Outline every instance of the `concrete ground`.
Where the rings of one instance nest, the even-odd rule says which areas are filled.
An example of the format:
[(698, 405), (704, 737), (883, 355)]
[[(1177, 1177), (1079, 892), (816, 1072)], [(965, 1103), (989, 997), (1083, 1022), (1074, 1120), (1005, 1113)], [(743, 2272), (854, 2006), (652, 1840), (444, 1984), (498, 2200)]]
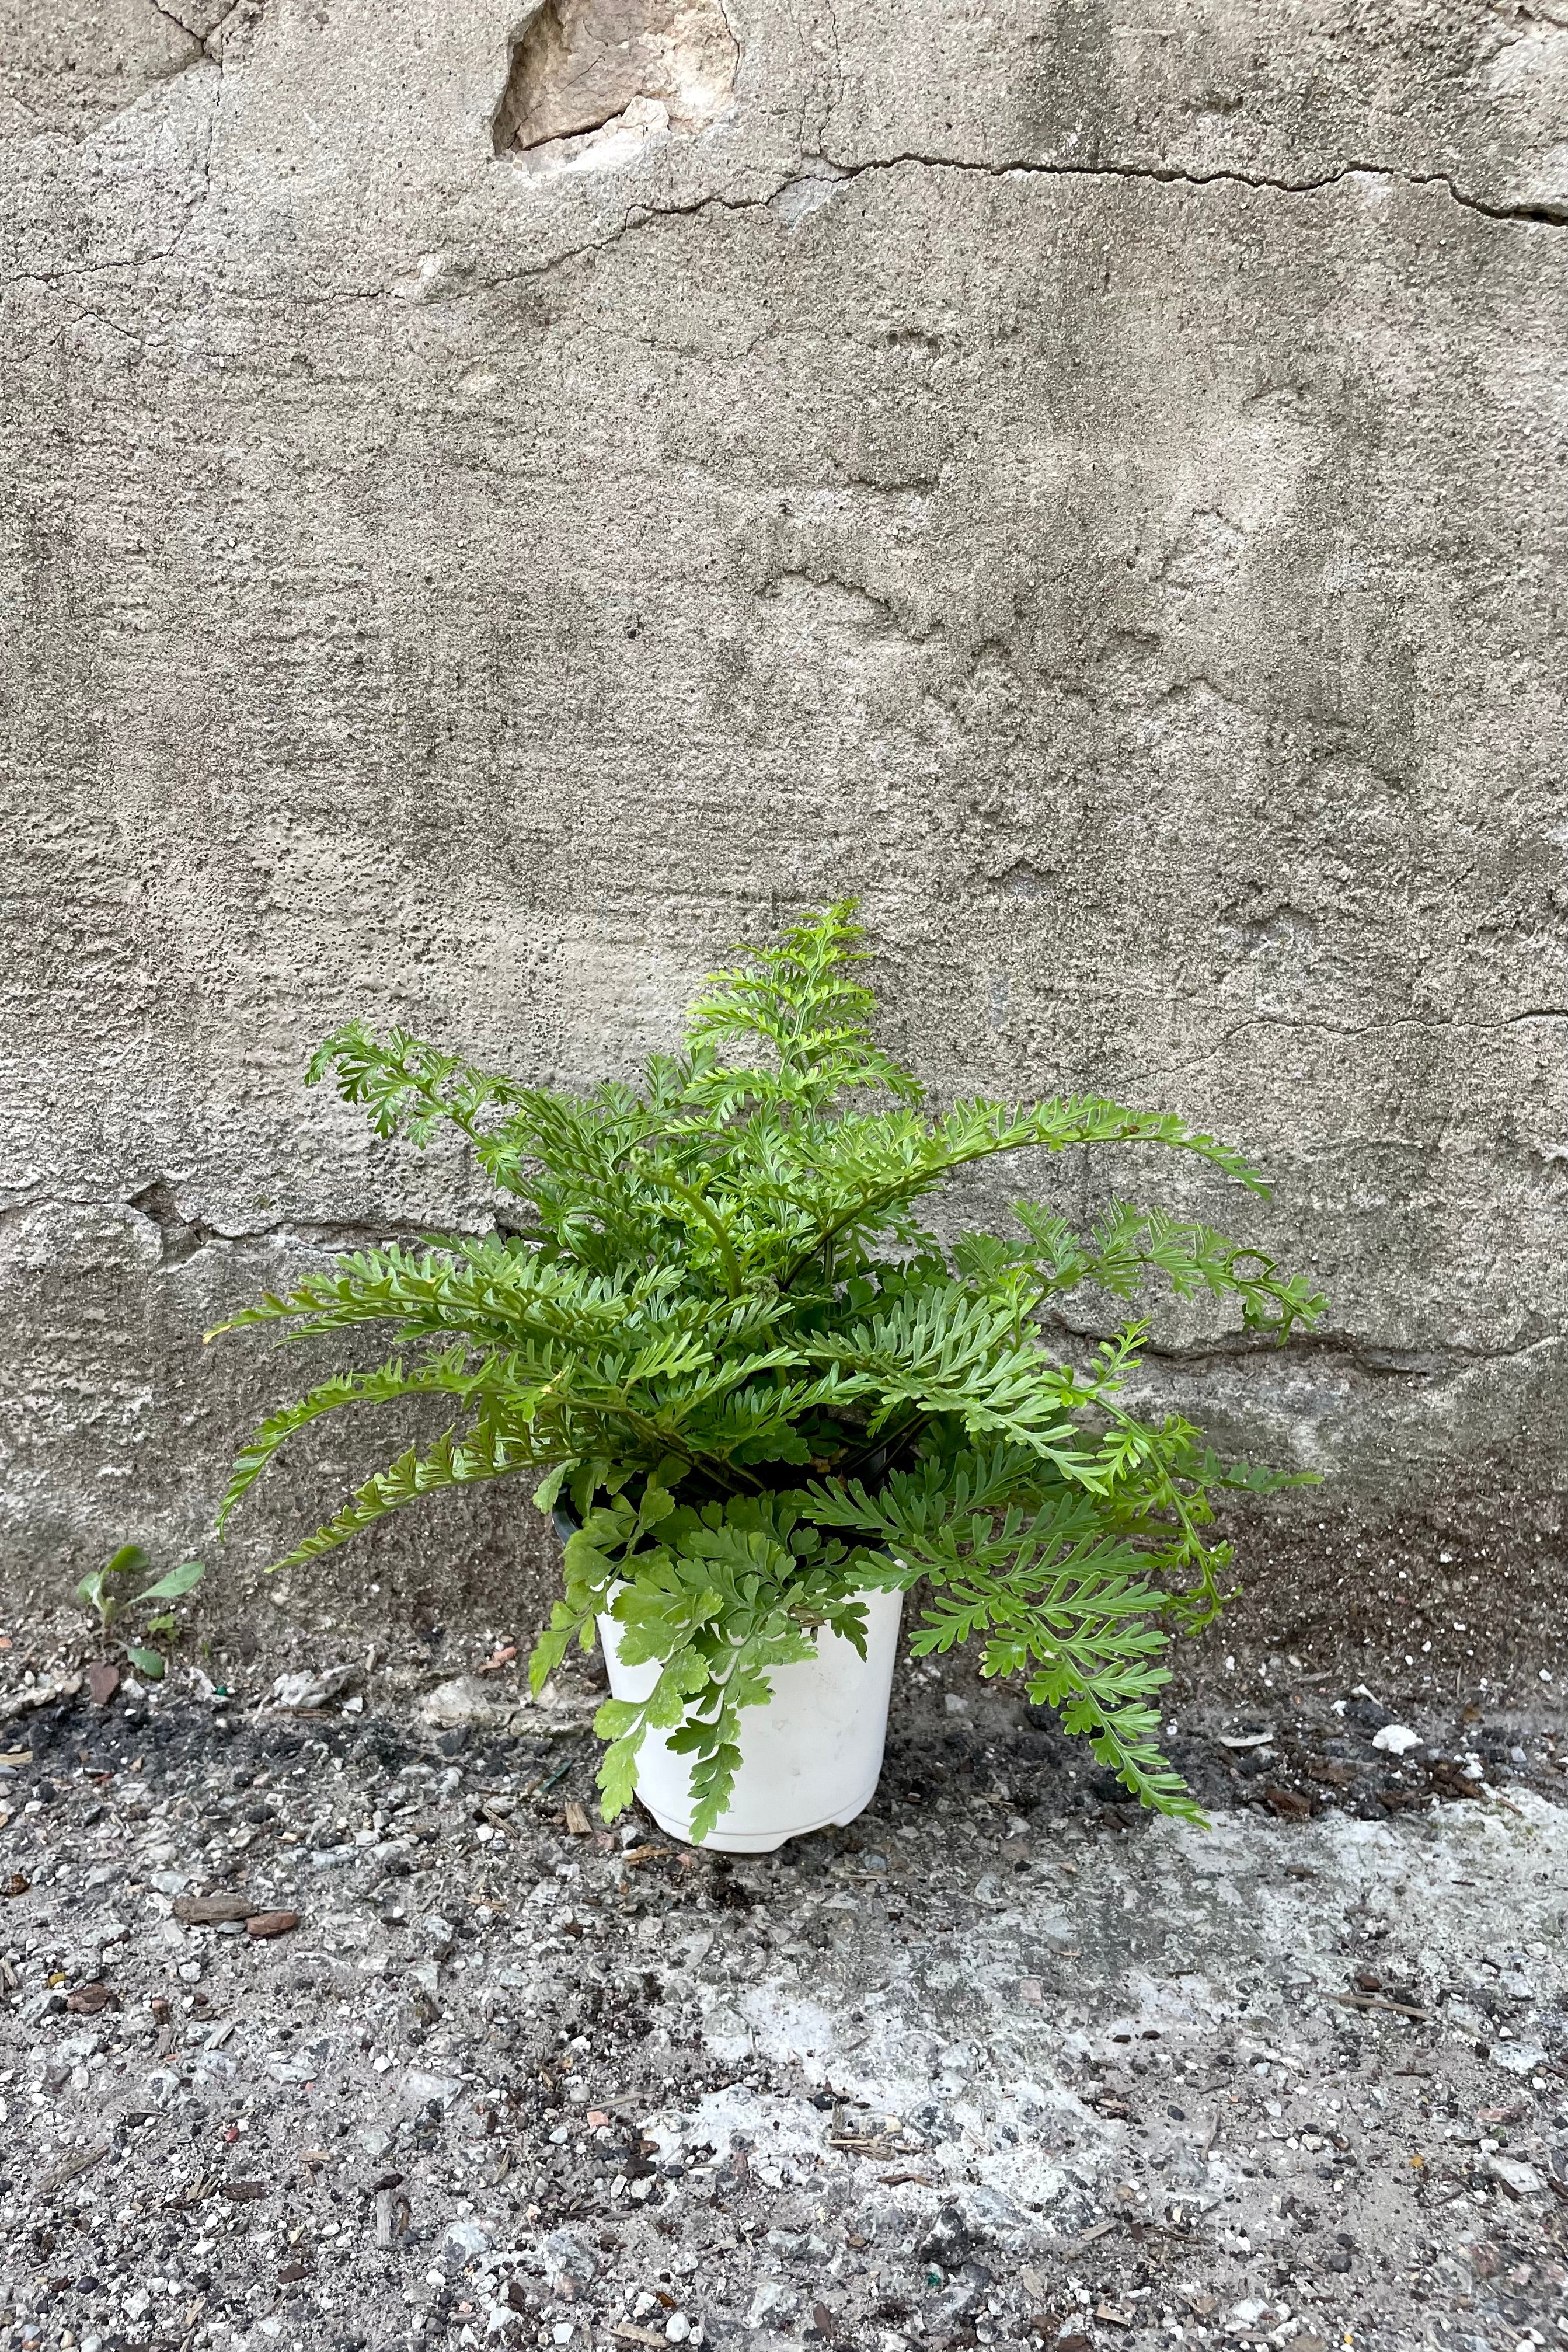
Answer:
[(1209, 1833), (1140, 1820), (1046, 1721), (954, 1675), (900, 1669), (888, 1767), (874, 1806), (856, 1825), (742, 1862), (673, 1848), (638, 1815), (607, 1832), (592, 1818), (591, 1686), (565, 1684), (529, 1709), (500, 1672), (391, 1706), (309, 1685), (239, 1701), (177, 1671), (166, 1694), (93, 1705), (71, 1662), (15, 1654), (0, 1731), (4, 1985), (1, 2346), (361, 2351), (441, 2344), (943, 2347), (1277, 2347), (1496, 2352), (1568, 2342), (1568, 2041), (1563, 1959), (1568, 1881), (1568, 1738), (1540, 1715), (1406, 1715), (1419, 1743), (1398, 1756), (1375, 1698), (1330, 1684), (1271, 1693), (1267, 1717), (1194, 1702), (1173, 1746), (1214, 1815)]

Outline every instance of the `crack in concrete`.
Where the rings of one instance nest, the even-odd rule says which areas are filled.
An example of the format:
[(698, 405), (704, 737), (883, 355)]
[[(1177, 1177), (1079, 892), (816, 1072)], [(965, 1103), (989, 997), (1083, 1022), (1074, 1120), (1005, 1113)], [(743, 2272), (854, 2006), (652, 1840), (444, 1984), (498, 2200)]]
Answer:
[(942, 622), (934, 619), (922, 628), (905, 618), (892, 600), (858, 580), (826, 566), (811, 567), (798, 563), (784, 565), (757, 588), (755, 593), (761, 601), (776, 596), (786, 583), (795, 583), (813, 589), (836, 593), (861, 607), (868, 608), (872, 625), (889, 635), (895, 635), (914, 646), (942, 634)]
[(947, 169), (990, 177), (1112, 178), (1197, 187), (1226, 184), (1289, 194), (1311, 194), (1360, 177), (1393, 185), (1443, 188), (1456, 205), (1498, 221), (1538, 226), (1568, 226), (1568, 198), (1514, 204), (1491, 203), (1460, 185), (1451, 173), (1414, 172), (1398, 167), (1351, 161), (1313, 177), (1292, 180), (1225, 166), (1203, 172), (1177, 165), (1118, 162), (1081, 163), (1016, 161), (984, 164), (964, 159), (904, 152), (848, 164), (829, 157), (817, 157), (846, 180), (908, 165), (934, 170)]
[[(232, 4), (216, 22), (203, 38), (204, 48), (218, 62), (222, 62), (220, 37), (244, 4), (244, 0), (232, 0)], [(220, 44), (216, 50), (213, 46), (216, 42)]]
[[(1211, 1362), (1278, 1360), (1284, 1357), (1325, 1356), (1346, 1360), (1353, 1369), (1373, 1377), (1424, 1380), (1458, 1376), (1479, 1365), (1516, 1360), (1541, 1352), (1568, 1347), (1568, 1335), (1552, 1334), (1513, 1346), (1492, 1348), (1451, 1346), (1426, 1349), (1384, 1348), (1347, 1333), (1303, 1333), (1292, 1335), (1282, 1349), (1264, 1339), (1243, 1335), (1173, 1346), (1146, 1343), (1143, 1355), (1164, 1365), (1194, 1366)], [(1097, 1335), (1086, 1332), (1074, 1335), (1089, 1339)]]
[(172, 7), (163, 5), (163, 0), (147, 0), (153, 11), (184, 35), (195, 45), (198, 57), (202, 52), (203, 45), (202, 38)]
[[(221, 46), (216, 50), (213, 45), (219, 42), (221, 34), (244, 4), (244, 0), (233, 0), (205, 33), (186, 22), (175, 8), (164, 4), (164, 0), (147, 0), (154, 11), (185, 35), (195, 46), (198, 55), (221, 63)], [(193, 58), (189, 62), (193, 64), (198, 60)]]
[(0, 1206), (0, 1231), (41, 1212), (68, 1211), (130, 1213), (154, 1225), (161, 1237), (160, 1270), (184, 1264), (205, 1250), (283, 1238), (326, 1251), (416, 1240), (437, 1247), (447, 1235), (479, 1236), (492, 1230), (508, 1234), (514, 1229), (498, 1222), (437, 1225), (425, 1220), (377, 1219), (279, 1219), (254, 1226), (227, 1229), (186, 1215), (167, 1181), (159, 1177), (132, 1195), (78, 1197), (37, 1194)]
[[(1392, 186), (1441, 189), (1458, 207), (1505, 225), (1568, 227), (1568, 200), (1509, 205), (1490, 202), (1462, 187), (1450, 173), (1420, 173), (1389, 166), (1350, 162), (1314, 177), (1293, 180), (1227, 168), (1198, 171), (1174, 165), (1118, 162), (1078, 163), (1016, 161), (991, 163), (909, 152), (850, 163), (820, 152), (802, 155), (799, 163), (762, 196), (743, 197), (709, 194), (681, 205), (629, 207), (622, 221), (605, 236), (565, 250), (546, 260), (453, 289), (447, 299), (464, 299), (550, 275), (571, 262), (608, 251), (631, 234), (656, 222), (697, 217), (712, 209), (738, 213), (772, 209), (786, 190), (815, 176), (841, 187), (866, 177), (903, 169), (942, 171), (998, 180), (1015, 178), (1076, 180), (1116, 179), (1198, 189), (1229, 185), (1290, 195), (1307, 195), (1328, 191), (1359, 178)], [(344, 299), (375, 299), (345, 292)]]
[[(1350, 162), (1314, 177), (1292, 180), (1225, 167), (1203, 172), (1173, 165), (1116, 162), (1090, 163), (1016, 161), (992, 163), (911, 152), (847, 163), (819, 152), (808, 154), (760, 196), (731, 196), (710, 192), (684, 204), (663, 205), (633, 205), (607, 234), (523, 267), (444, 289), (437, 301), (463, 301), (547, 277), (574, 262), (610, 251), (626, 237), (658, 222), (695, 218), (713, 210), (740, 214), (773, 209), (785, 191), (814, 177), (835, 186), (907, 168), (994, 179), (1119, 180), (1199, 189), (1228, 185), (1289, 195), (1308, 195), (1331, 190), (1357, 178), (1391, 186), (1441, 189), (1457, 206), (1503, 226), (1568, 227), (1568, 198), (1514, 204), (1493, 203), (1461, 186), (1450, 173), (1409, 171), (1391, 166)], [(133, 260), (20, 273), (20, 281), (51, 287), (114, 268), (138, 268), (170, 258), (184, 239), (189, 215), (171, 247)], [(394, 289), (343, 286), (323, 291), (317, 300), (326, 304), (386, 301)]]
[[(0, 1229), (41, 1210), (64, 1209), (129, 1211), (156, 1226), (161, 1237), (159, 1272), (181, 1265), (208, 1249), (283, 1238), (322, 1251), (339, 1251), (413, 1240), (438, 1248), (448, 1235), (478, 1236), (491, 1231), (509, 1238), (520, 1229), (497, 1220), (470, 1226), (395, 1219), (279, 1219), (256, 1226), (226, 1230), (185, 1215), (169, 1181), (159, 1176), (132, 1194), (83, 1199), (40, 1195), (0, 1207)], [(1504, 1347), (1385, 1348), (1352, 1332), (1294, 1332), (1282, 1348), (1265, 1337), (1238, 1333), (1177, 1345), (1145, 1341), (1143, 1358), (1168, 1367), (1202, 1367), (1212, 1363), (1273, 1362), (1311, 1355), (1347, 1360), (1354, 1370), (1373, 1377), (1424, 1380), (1458, 1376), (1480, 1365), (1517, 1360), (1543, 1351), (1568, 1349), (1568, 1334), (1552, 1334)], [(1058, 1311), (1049, 1318), (1050, 1327), (1063, 1337), (1093, 1344), (1103, 1332), (1076, 1326)]]
[[(161, 1268), (183, 1264), (207, 1249), (282, 1239), (295, 1241), (310, 1248), (337, 1252), (411, 1241), (438, 1247), (447, 1235), (471, 1231), (458, 1225), (442, 1229), (423, 1222), (398, 1220), (281, 1220), (254, 1227), (226, 1229), (184, 1217), (167, 1187), (156, 1183), (128, 1201), (91, 1204), (132, 1209), (157, 1225), (162, 1238)], [(489, 1229), (478, 1225), (470, 1230), (476, 1234)]]

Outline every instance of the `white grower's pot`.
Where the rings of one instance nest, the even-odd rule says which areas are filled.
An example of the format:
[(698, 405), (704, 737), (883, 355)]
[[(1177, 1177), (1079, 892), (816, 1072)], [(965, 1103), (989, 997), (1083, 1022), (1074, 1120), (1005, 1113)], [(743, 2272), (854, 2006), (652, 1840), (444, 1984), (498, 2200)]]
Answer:
[[(738, 1717), (742, 1759), (729, 1806), (702, 1843), (717, 1852), (758, 1853), (774, 1850), (788, 1838), (853, 1821), (871, 1801), (881, 1768), (902, 1601), (902, 1592), (874, 1591), (860, 1595), (867, 1612), (867, 1656), (826, 1627), (818, 1629), (816, 1658), (767, 1670), (774, 1696), (767, 1705), (744, 1707)], [(638, 1752), (638, 1797), (666, 1833), (691, 1843), (690, 1757), (672, 1752), (664, 1735), (649, 1729)], [(625, 1666), (619, 1656), (620, 1625), (609, 1615), (596, 1620), (615, 1698), (637, 1702), (650, 1695), (660, 1671), (656, 1662)]]

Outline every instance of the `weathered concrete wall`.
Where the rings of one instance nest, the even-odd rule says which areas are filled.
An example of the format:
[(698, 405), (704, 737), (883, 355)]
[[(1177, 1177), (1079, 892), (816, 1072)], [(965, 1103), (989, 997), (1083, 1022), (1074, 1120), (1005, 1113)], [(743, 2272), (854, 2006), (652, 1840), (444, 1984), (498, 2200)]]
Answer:
[[(687, 985), (736, 935), (803, 901), (858, 888), (883, 951), (893, 1031), (938, 1088), (1094, 1086), (1182, 1108), (1251, 1147), (1278, 1179), (1277, 1206), (1242, 1222), (1315, 1268), (1335, 1304), (1326, 1338), (1279, 1356), (1204, 1347), (1173, 1325), (1162, 1370), (1222, 1428), (1333, 1474), (1315, 1517), (1391, 1501), (1439, 1523), (1451, 1494), (1546, 1496), (1563, 1484), (1568, 865), (1563, 710), (1568, 467), (1568, 7), (1132, 1), (1123, 7), (759, 0), (565, 0), (531, 37), (520, 1), (7, 1), (0, 110), (15, 265), (4, 292), (6, 1134), (4, 1192), (5, 1560), (22, 1592), (122, 1535), (198, 1541), (237, 1436), (303, 1367), (248, 1340), (202, 1352), (202, 1327), (332, 1239), (488, 1213), (459, 1158), (384, 1149), (299, 1079), (309, 1045), (350, 1012), (398, 1019), (523, 1071), (586, 1079), (670, 1038)], [(509, 1496), (409, 1523), (338, 1576), (472, 1591), (534, 1539)], [(253, 1508), (229, 1555), (244, 1574), (363, 1457), (341, 1438)], [(1119, 1168), (1094, 1177), (1223, 1213), (1191, 1170)], [(613, 120), (524, 80), (578, 57)]]

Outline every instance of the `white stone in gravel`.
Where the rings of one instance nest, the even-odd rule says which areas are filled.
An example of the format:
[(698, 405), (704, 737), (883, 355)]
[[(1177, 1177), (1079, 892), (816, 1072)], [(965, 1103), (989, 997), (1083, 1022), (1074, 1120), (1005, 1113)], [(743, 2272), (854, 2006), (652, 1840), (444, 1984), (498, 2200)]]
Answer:
[(799, 2309), (800, 2298), (795, 2291), (773, 2280), (767, 2280), (758, 2285), (746, 2315), (745, 2325), (752, 2328), (761, 2327), (767, 2320), (786, 2320)]
[(1537, 2045), (1499, 2042), (1491, 2045), (1490, 2055), (1493, 2063), (1509, 2072), (1521, 2076), (1531, 2075), (1548, 2062), (1546, 2051)]
[(443, 2234), (441, 2244), (442, 2260), (450, 2267), (460, 2267), (485, 2255), (491, 2245), (491, 2232), (479, 2222), (473, 2221), (458, 2221), (448, 2225)]
[(1398, 1757), (1421, 1745), (1421, 1735), (1406, 1727), (1397, 1724), (1388, 1724), (1376, 1732), (1371, 1743), (1373, 1748)]
[(486, 1727), (509, 1716), (512, 1710), (503, 1693), (495, 1693), (475, 1675), (458, 1676), (436, 1687), (424, 1697), (418, 1710), (422, 1721), (432, 1727), (445, 1728)]
[(737, 2137), (750, 2147), (765, 2147), (772, 2155), (805, 2158), (814, 2166), (826, 2151), (831, 2115), (800, 2101), (756, 2092), (740, 2084), (702, 2095), (689, 2109), (666, 2108), (641, 2121), (642, 2137), (654, 2141), (662, 2158), (711, 2148), (720, 2158), (728, 2154)]
[(1493, 2155), (1488, 2158), (1488, 2171), (1518, 2197), (1544, 2195), (1547, 2183), (1542, 2174), (1531, 2166), (1517, 2159)]
[(320, 1674), (308, 1672), (280, 1675), (274, 1683), (270, 1696), (273, 1706), (286, 1711), (307, 1711), (323, 1707), (345, 1689), (357, 1670), (352, 1665), (344, 1664), (328, 1669)]

